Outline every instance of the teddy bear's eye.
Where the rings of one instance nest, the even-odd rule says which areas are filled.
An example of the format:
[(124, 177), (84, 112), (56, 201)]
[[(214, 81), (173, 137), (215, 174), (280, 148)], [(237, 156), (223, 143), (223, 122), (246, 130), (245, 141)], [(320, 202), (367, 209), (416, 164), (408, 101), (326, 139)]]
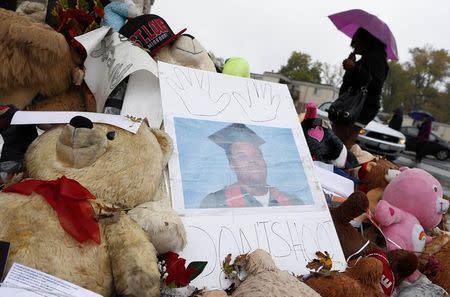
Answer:
[(433, 190), (436, 192), (438, 192), (438, 190), (437, 186), (433, 186)]
[(108, 140), (114, 140), (116, 133), (115, 131), (111, 131), (106, 134)]

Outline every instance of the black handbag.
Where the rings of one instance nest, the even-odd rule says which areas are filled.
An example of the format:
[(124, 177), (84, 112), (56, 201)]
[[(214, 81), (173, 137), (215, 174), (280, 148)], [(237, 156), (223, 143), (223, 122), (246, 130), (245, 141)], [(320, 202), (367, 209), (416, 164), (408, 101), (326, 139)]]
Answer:
[(328, 112), (328, 116), (331, 122), (341, 124), (352, 124), (356, 122), (359, 117), (361, 113), (366, 100), (368, 90), (367, 89), (371, 80), (365, 85), (360, 88), (355, 89), (351, 87), (334, 101), (329, 108)]

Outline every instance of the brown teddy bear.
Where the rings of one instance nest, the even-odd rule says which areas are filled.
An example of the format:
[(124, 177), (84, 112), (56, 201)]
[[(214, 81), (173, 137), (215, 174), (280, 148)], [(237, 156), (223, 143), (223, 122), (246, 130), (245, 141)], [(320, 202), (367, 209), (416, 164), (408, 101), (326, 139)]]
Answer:
[[(399, 283), (405, 278), (414, 272), (417, 267), (418, 260), (414, 254), (403, 250), (396, 250), (398, 251), (389, 252), (384, 263), (377, 257), (364, 257), (359, 260), (354, 260), (349, 262), (349, 268), (344, 272), (329, 276), (320, 276), (320, 274), (313, 274), (313, 276), (305, 280), (305, 283), (323, 296), (330, 297), (384, 297), (394, 290), (394, 286)], [(385, 263), (390, 262), (390, 269), (392, 270), (395, 282), (393, 283), (384, 278), (386, 268)]]
[(347, 258), (354, 254), (362, 254), (372, 249), (378, 249), (379, 247), (369, 240), (364, 238), (358, 230), (350, 224), (353, 219), (365, 213), (369, 206), (369, 202), (366, 195), (361, 192), (355, 192), (348, 197), (342, 204), (335, 208), (329, 209), (338, 235), (345, 258)]
[[(157, 266), (157, 249), (162, 251), (182, 249), (186, 242), (185, 232), (180, 219), (169, 206), (168, 196), (164, 192), (162, 173), (172, 151), (172, 142), (169, 136), (161, 130), (151, 129), (143, 122), (136, 134), (105, 124), (94, 124), (88, 119), (76, 116), (70, 124), (57, 126), (38, 137), (29, 147), (25, 160), (27, 176), (32, 179), (8, 187), (5, 192), (0, 193), (0, 238), (12, 244), (7, 264), (7, 271), (14, 262), (29, 266), (74, 283), (107, 297), (115, 292), (123, 296), (159, 296), (160, 284), (160, 273)], [(131, 209), (134, 215), (126, 214)], [(148, 228), (145, 233), (142, 227)]]
[[(66, 111), (91, 111), (96, 102), (86, 101), (83, 89), (79, 87), (84, 79), (84, 71), (78, 66), (81, 62), (78, 57), (74, 56), (64, 36), (45, 24), (37, 23), (26, 17), (11, 11), (0, 8), (0, 65), (0, 104), (5, 105), (12, 104), (21, 109), (33, 110)], [(37, 100), (39, 103), (34, 104)]]
[[(369, 207), (370, 211), (374, 211), (378, 203), (381, 199), (385, 188), (394, 177), (400, 174), (400, 171), (398, 166), (390, 161), (383, 158), (375, 158), (370, 161), (363, 163), (362, 166), (357, 168), (356, 174), (360, 181), (358, 186), (358, 190), (366, 193), (369, 203)], [(359, 222), (368, 221), (366, 213), (355, 219)], [(373, 228), (367, 230), (365, 232), (374, 236), (376, 232)]]

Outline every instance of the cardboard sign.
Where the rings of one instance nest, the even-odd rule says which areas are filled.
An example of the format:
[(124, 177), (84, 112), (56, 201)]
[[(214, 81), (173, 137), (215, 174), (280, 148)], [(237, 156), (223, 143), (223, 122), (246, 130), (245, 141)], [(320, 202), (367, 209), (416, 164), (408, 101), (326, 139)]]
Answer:
[(188, 245), (181, 255), (189, 261), (208, 261), (208, 265), (199, 277), (194, 280), (194, 285), (207, 288), (228, 287), (221, 269), (223, 259), (230, 253), (234, 256), (261, 248), (271, 254), (279, 268), (298, 274), (308, 273), (306, 264), (315, 257), (315, 251), (328, 251), (333, 258), (334, 269), (344, 269), (346, 264), (328, 208), (291, 98), (286, 85), (272, 83), (202, 71), (164, 63), (158, 63), (165, 129), (174, 141), (174, 152), (169, 163), (170, 186), (173, 208), (181, 214), (188, 235)]

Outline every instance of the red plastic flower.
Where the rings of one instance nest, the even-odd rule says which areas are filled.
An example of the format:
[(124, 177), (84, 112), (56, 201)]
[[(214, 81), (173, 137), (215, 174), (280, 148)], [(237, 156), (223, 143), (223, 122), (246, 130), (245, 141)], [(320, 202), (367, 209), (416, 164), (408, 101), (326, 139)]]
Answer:
[(196, 270), (192, 268), (185, 268), (186, 260), (179, 257), (179, 255), (173, 252), (167, 252), (163, 257), (166, 267), (166, 271), (168, 275), (165, 281), (166, 285), (170, 287), (184, 287), (188, 285), (191, 277)]

